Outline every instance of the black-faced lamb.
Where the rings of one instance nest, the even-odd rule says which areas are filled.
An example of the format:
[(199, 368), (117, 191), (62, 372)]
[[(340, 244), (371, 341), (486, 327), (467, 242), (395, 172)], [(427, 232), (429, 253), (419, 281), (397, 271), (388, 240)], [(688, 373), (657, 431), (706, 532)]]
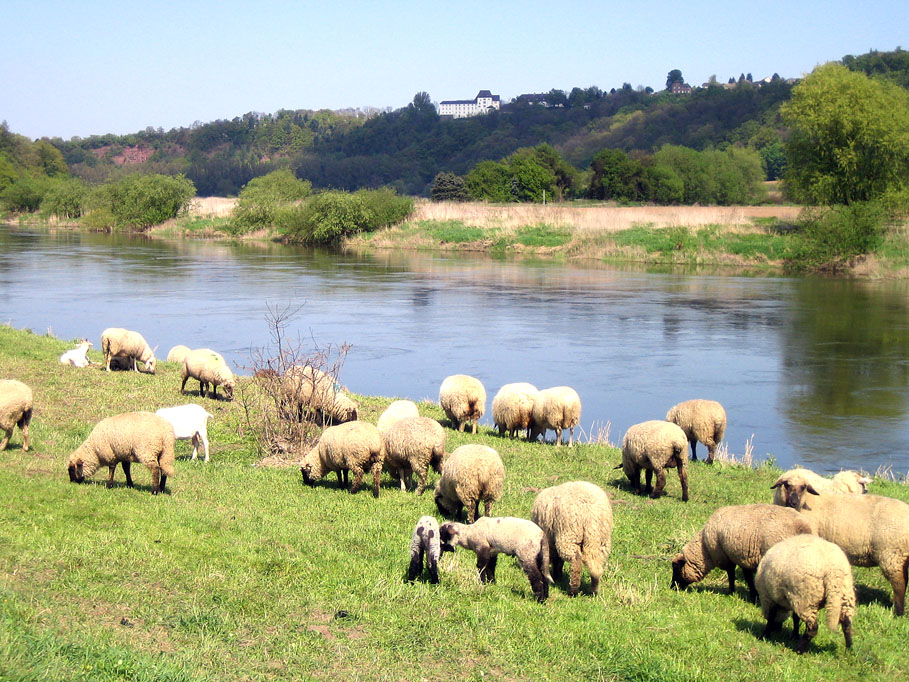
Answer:
[(382, 434), (389, 429), (395, 423), (405, 418), (418, 417), (419, 413), (417, 406), (413, 401), (407, 400), (395, 400), (384, 410), (377, 421), (377, 427)]
[(690, 443), (692, 460), (697, 461), (696, 445), (699, 441), (708, 448), (707, 463), (712, 463), (717, 446), (722, 441), (727, 423), (726, 412), (720, 403), (712, 400), (695, 399), (682, 402), (674, 406), (667, 412), (666, 420), (674, 423), (681, 427)]
[(491, 406), (493, 422), (501, 435), (509, 434), (514, 439), (518, 430), (526, 430), (530, 428), (535, 398), (539, 392), (537, 388), (530, 383), (521, 382), (507, 384), (501, 387), (494, 398)]
[(345, 394), (332, 375), (310, 365), (292, 367), (286, 371), (282, 379), (281, 389), (286, 411), (295, 419), (318, 417), (324, 423), (338, 424), (358, 420), (358, 404)]
[(754, 576), (759, 562), (768, 549), (781, 540), (793, 535), (811, 533), (811, 526), (804, 517), (794, 510), (770, 504), (748, 504), (721, 507), (710, 516), (701, 530), (682, 549), (672, 560), (672, 588), (684, 588), (703, 579), (714, 567), (727, 571), (730, 594), (734, 594), (736, 566), (741, 568), (747, 585), (750, 601), (755, 602), (757, 597), (754, 581)]
[(426, 485), (428, 471), (430, 467), (440, 474), (445, 451), (446, 436), (445, 431), (436, 420), (426, 417), (415, 416), (402, 419), (394, 423), (382, 433), (385, 449), (385, 467), (393, 478), (400, 479), (401, 490), (407, 490), (412, 473), (418, 476), (417, 495), (422, 495)]
[(564, 386), (559, 386), (540, 390), (534, 399), (529, 435), (529, 440), (535, 441), (541, 433), (545, 439), (547, 430), (554, 430), (557, 434), (557, 445), (562, 445), (562, 430), (569, 429), (569, 446), (573, 445), (573, 429), (580, 423), (581, 411), (581, 401), (576, 391), (570, 387)]
[(495, 582), (495, 572), (498, 554), (504, 554), (516, 557), (529, 580), (535, 598), (540, 602), (545, 602), (549, 592), (549, 584), (553, 582), (549, 570), (549, 544), (542, 529), (531, 521), (513, 517), (492, 517), (486, 516), (469, 525), (453, 522), (445, 522), (440, 529), (442, 548), (447, 550), (459, 546), (475, 552), (477, 556), (477, 566), (481, 583)]
[(597, 595), (600, 578), (611, 550), (611, 539), (613, 527), (613, 515), (609, 498), (599, 486), (585, 481), (573, 481), (544, 489), (535, 497), (530, 518), (545, 532), (548, 541), (553, 573), (557, 579), (561, 577), (564, 562), (570, 562), (569, 596), (576, 596), (580, 588), (582, 567), (586, 566), (591, 578), (591, 592)]
[(138, 372), (136, 361), (143, 363), (146, 372), (154, 375), (156, 368), (156, 361), (153, 350), (140, 333), (122, 328), (108, 328), (103, 331), (101, 337), (101, 346), (107, 371), (111, 371), (111, 358), (121, 356), (131, 359), (132, 367)]
[(185, 387), (188, 379), (192, 378), (200, 381), (200, 396), (205, 397), (207, 393), (210, 397), (217, 399), (217, 389), (219, 385), (223, 388), (226, 399), (232, 401), (235, 384), (234, 375), (220, 354), (206, 348), (192, 350), (186, 354), (183, 360), (181, 375), (182, 379), (181, 388), (181, 393), (185, 395)]
[[(682, 500), (688, 502), (688, 485), (687, 464), (688, 460), (687, 439), (682, 429), (674, 423), (658, 420), (652, 420), (634, 425), (627, 430), (622, 443), (622, 468), (630, 482), (635, 493), (641, 493), (640, 478), (641, 469), (645, 470), (646, 484), (645, 492), (650, 492), (651, 498), (656, 498), (663, 494), (666, 482), (665, 468), (677, 467), (682, 489)], [(656, 486), (652, 488), (651, 483), (654, 472), (656, 476)]]
[(472, 433), (476, 435), (478, 428), (478, 422), (485, 412), (486, 392), (481, 381), (471, 376), (458, 374), (446, 377), (440, 386), (439, 403), (454, 427), (463, 432), (467, 423), (472, 423)]
[(149, 412), (130, 412), (109, 417), (98, 422), (87, 438), (68, 458), (67, 467), (71, 482), (82, 483), (88, 477), (92, 476), (98, 468), (105, 466), (109, 468), (107, 487), (112, 487), (114, 474), (117, 464), (122, 463), (128, 487), (133, 487), (130, 468), (132, 462), (142, 463), (150, 470), (152, 478), (152, 494), (156, 495), (165, 490), (167, 476), (174, 476), (174, 447), (175, 439), (173, 427), (166, 419)]
[(487, 446), (476, 444), (458, 446), (443, 462), (440, 478), (436, 485), (434, 499), (440, 513), (458, 518), (463, 507), (467, 509), (467, 523), (473, 523), (479, 513), (479, 503), (483, 501), (485, 514), (489, 517), (493, 505), (501, 496), (504, 484), (505, 468), (499, 455), (495, 450)]
[(429, 572), (430, 583), (435, 584), (439, 583), (438, 570), (438, 564), (441, 554), (440, 529), (438, 521), (433, 516), (423, 516), (418, 521), (412, 535), (410, 549), (410, 561), (408, 573), (408, 581), (413, 582), (422, 571), (425, 557), (426, 567)]
[(196, 460), (199, 447), (204, 448), (204, 462), (209, 462), (209, 443), (207, 431), (208, 420), (213, 417), (204, 407), (194, 404), (188, 404), (179, 406), (157, 409), (156, 414), (168, 420), (172, 426), (177, 440), (191, 440), (193, 448), (191, 460)]
[(852, 471), (842, 471), (835, 475), (832, 480), (823, 477), (808, 469), (796, 468), (783, 473), (771, 487), (774, 491), (774, 504), (799, 509), (801, 505), (801, 501), (806, 494), (863, 494), (867, 492), (867, 486), (872, 481), (858, 472)]
[(373, 496), (378, 498), (381, 473), (385, 455), (383, 440), (376, 427), (366, 422), (353, 421), (325, 428), (318, 442), (305, 456), (302, 462), (301, 471), (304, 482), (312, 486), (329, 472), (336, 472), (340, 489), (348, 485), (348, 472), (353, 472), (354, 479), (350, 489), (351, 494), (356, 493), (366, 471), (372, 471), (374, 480)]
[(29, 427), (33, 412), (34, 403), (32, 390), (25, 384), (16, 380), (9, 379), (0, 381), (0, 431), (4, 431), (4, 436), (0, 442), (0, 451), (5, 450), (12, 435), (14, 427), (18, 426), (22, 435), (23, 442), (22, 449), (26, 453), (29, 449)]
[(69, 365), (80, 368), (88, 367), (91, 363), (87, 356), (87, 351), (93, 345), (88, 339), (82, 339), (77, 347), (67, 351), (62, 354), (59, 359), (61, 364)]
[(852, 571), (846, 556), (838, 546), (814, 535), (802, 534), (787, 538), (769, 548), (757, 568), (755, 583), (760, 599), (762, 612), (767, 621), (762, 640), (779, 628), (791, 610), (793, 619), (793, 638), (799, 635), (800, 619), (805, 622), (805, 630), (796, 647), (797, 653), (803, 653), (818, 632), (818, 613), (820, 608), (826, 607), (827, 626), (835, 632), (838, 626), (842, 626), (846, 648), (851, 647), (853, 639), (852, 620), (855, 614), (856, 602)]

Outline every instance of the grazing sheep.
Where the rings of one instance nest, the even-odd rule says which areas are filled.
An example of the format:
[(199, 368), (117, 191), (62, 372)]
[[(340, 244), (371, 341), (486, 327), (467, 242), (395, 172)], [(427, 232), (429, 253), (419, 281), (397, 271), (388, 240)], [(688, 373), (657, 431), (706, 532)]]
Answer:
[(285, 372), (281, 389), (284, 401), (296, 419), (301, 419), (308, 413), (316, 413), (324, 423), (339, 424), (358, 420), (358, 404), (343, 392), (333, 376), (309, 365), (291, 367)]
[(4, 436), (0, 443), (0, 451), (5, 450), (12, 435), (14, 427), (18, 426), (22, 434), (23, 441), (22, 450), (26, 453), (29, 449), (29, 427), (33, 412), (33, 393), (27, 385), (17, 380), (0, 380), (0, 430), (4, 431)]
[(173, 427), (166, 419), (149, 412), (130, 412), (109, 417), (98, 422), (87, 438), (69, 457), (67, 466), (71, 482), (81, 483), (101, 466), (109, 467), (108, 488), (112, 487), (114, 474), (117, 464), (122, 463), (128, 487), (133, 487), (130, 469), (131, 462), (140, 462), (150, 469), (152, 477), (152, 494), (156, 495), (165, 490), (167, 476), (174, 476), (174, 447), (175, 439)]
[(378, 498), (381, 473), (385, 454), (381, 435), (375, 426), (366, 422), (353, 421), (326, 428), (315, 446), (304, 457), (301, 468), (301, 472), (304, 482), (312, 486), (326, 474), (333, 471), (337, 473), (339, 487), (343, 489), (348, 483), (348, 472), (354, 472), (354, 481), (350, 488), (350, 494), (356, 493), (366, 470), (371, 470), (374, 478), (373, 496)]
[(597, 595), (600, 578), (611, 549), (611, 537), (613, 526), (613, 514), (609, 499), (605, 492), (595, 484), (583, 481), (573, 481), (544, 489), (535, 497), (530, 518), (546, 533), (555, 577), (560, 579), (565, 561), (570, 563), (569, 596), (576, 596), (580, 588), (582, 565), (586, 566), (590, 575), (592, 593)]
[(769, 548), (757, 568), (755, 580), (761, 603), (761, 610), (768, 622), (761, 636), (762, 640), (779, 628), (791, 610), (793, 618), (793, 637), (799, 637), (800, 618), (805, 622), (806, 628), (796, 647), (797, 653), (803, 653), (818, 632), (818, 610), (825, 605), (827, 626), (835, 632), (838, 625), (842, 625), (846, 648), (851, 647), (853, 638), (852, 619), (855, 613), (856, 601), (852, 571), (846, 556), (837, 545), (810, 534), (800, 534), (783, 540)]
[(451, 453), (442, 464), (441, 476), (435, 487), (434, 500), (441, 514), (451, 514), (457, 519), (463, 507), (467, 508), (467, 523), (473, 523), (479, 513), (479, 503), (483, 500), (485, 515), (489, 517), (494, 502), (501, 497), (505, 474), (504, 466), (498, 453), (490, 447), (477, 444), (461, 445)]
[(859, 472), (851, 470), (847, 470), (839, 472), (832, 477), (832, 489), (835, 491), (848, 494), (865, 494), (868, 492), (867, 488), (871, 484), (872, 479), (863, 475)]
[(771, 487), (775, 491), (773, 503), (782, 506), (788, 506), (798, 510), (801, 506), (801, 502), (805, 494), (864, 494), (870, 479), (862, 476), (859, 472), (851, 471), (839, 472), (832, 480), (823, 477), (808, 469), (800, 468), (795, 468), (780, 475), (777, 480)]
[(146, 372), (154, 375), (156, 367), (156, 361), (153, 350), (148, 344), (140, 333), (121, 328), (108, 328), (103, 331), (101, 337), (101, 346), (107, 371), (111, 370), (111, 359), (116, 356), (124, 356), (130, 358), (132, 368), (138, 372), (137, 360), (143, 363)]
[(441, 465), (445, 452), (446, 435), (444, 429), (435, 419), (417, 416), (403, 419), (393, 424), (382, 434), (385, 450), (385, 467), (393, 477), (400, 479), (401, 490), (407, 490), (412, 473), (416, 473), (419, 481), (416, 491), (416, 495), (422, 495), (426, 485), (427, 474), (430, 466), (437, 472), (441, 472)]
[(440, 386), (439, 401), (442, 408), (454, 427), (463, 432), (467, 423), (472, 422), (472, 433), (476, 435), (478, 428), (478, 422), (485, 412), (486, 393), (483, 384), (477, 379), (468, 375), (458, 374), (446, 377)]
[(712, 464), (716, 448), (723, 438), (725, 432), (727, 421), (725, 410), (719, 402), (701, 399), (695, 399), (682, 402), (674, 406), (667, 412), (666, 420), (676, 424), (682, 428), (691, 446), (691, 460), (697, 461), (696, 445), (699, 440), (708, 448), (707, 463)]
[(386, 408), (380, 416), (377, 422), (377, 427), (382, 434), (395, 423), (405, 418), (418, 417), (419, 412), (416, 404), (409, 400), (395, 400)]
[(672, 587), (681, 589), (701, 580), (715, 567), (727, 571), (730, 595), (735, 593), (735, 566), (741, 567), (747, 584), (750, 601), (755, 602), (757, 597), (754, 581), (754, 575), (760, 560), (771, 546), (783, 539), (797, 534), (812, 533), (810, 525), (804, 517), (794, 510), (768, 504), (748, 504), (720, 507), (708, 519), (703, 527), (672, 560)]
[(549, 585), (553, 581), (549, 571), (549, 544), (542, 529), (531, 521), (513, 517), (487, 517), (479, 519), (471, 525), (449, 522), (442, 524), (440, 533), (443, 549), (453, 551), (456, 545), (476, 552), (480, 580), (484, 583), (495, 582), (495, 572), (498, 553), (516, 557), (529, 580), (535, 597), (541, 603), (548, 599)]
[(884, 576), (892, 586), (895, 612), (898, 616), (904, 613), (905, 596), (909, 566), (909, 504), (892, 498), (875, 495), (822, 495), (810, 494), (803, 497), (798, 508), (811, 526), (813, 532), (822, 538), (839, 546), (844, 552), (852, 565), (867, 567), (880, 566)]
[(569, 429), (569, 446), (573, 445), (573, 428), (579, 424), (581, 415), (581, 402), (576, 390), (566, 386), (561, 386), (540, 390), (534, 400), (530, 429), (529, 440), (536, 440), (541, 433), (545, 439), (547, 429), (551, 429), (557, 432), (557, 445), (562, 445), (562, 429)]
[(193, 447), (191, 460), (196, 460), (198, 449), (201, 443), (204, 450), (204, 461), (209, 462), (209, 443), (207, 431), (207, 422), (212, 416), (204, 407), (193, 404), (158, 409), (155, 414), (168, 420), (173, 427), (176, 440), (191, 440)]
[(87, 356), (87, 351), (93, 345), (88, 339), (82, 339), (77, 347), (62, 354), (59, 359), (61, 364), (69, 365), (81, 368), (87, 367), (91, 364)]
[(191, 349), (184, 345), (176, 345), (169, 350), (166, 360), (169, 362), (180, 363), (182, 364), (184, 358), (189, 353)]
[(408, 573), (408, 581), (413, 582), (422, 571), (425, 557), (431, 584), (439, 584), (438, 569), (438, 561), (441, 555), (440, 531), (438, 522), (433, 516), (424, 516), (419, 519), (412, 536), (410, 550), (410, 563)]
[(512, 383), (502, 386), (492, 401), (492, 412), (493, 422), (501, 435), (508, 433), (514, 438), (518, 430), (525, 430), (530, 428), (534, 402), (539, 390), (530, 383)]
[(208, 392), (209, 383), (211, 387), (210, 396), (217, 399), (217, 388), (220, 384), (223, 387), (226, 399), (232, 400), (235, 383), (233, 374), (221, 355), (209, 349), (204, 348), (192, 350), (184, 356), (181, 374), (182, 378), (181, 393), (185, 395), (185, 386), (188, 379), (193, 378), (200, 382), (200, 396), (205, 397)]
[(651, 498), (656, 498), (663, 494), (666, 482), (665, 467), (677, 467), (682, 489), (682, 500), (688, 502), (687, 447), (687, 439), (682, 429), (674, 423), (657, 420), (652, 420), (631, 426), (624, 436), (622, 448), (622, 468), (629, 480), (635, 493), (640, 493), (640, 471), (644, 468), (646, 479), (646, 492), (651, 492), (652, 475), (656, 473), (657, 482), (651, 493)]

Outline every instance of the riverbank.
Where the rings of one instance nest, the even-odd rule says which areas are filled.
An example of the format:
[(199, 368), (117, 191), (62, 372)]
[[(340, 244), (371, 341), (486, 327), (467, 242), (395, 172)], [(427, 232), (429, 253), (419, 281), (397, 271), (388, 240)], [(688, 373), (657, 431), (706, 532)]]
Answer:
[[(548, 604), (536, 604), (520, 568), (510, 558), (500, 560), (494, 585), (477, 582), (474, 555), (463, 550), (443, 556), (439, 585), (405, 582), (410, 534), (421, 514), (438, 515), (430, 492), (418, 498), (384, 475), (379, 498), (340, 492), (332, 475), (312, 488), (302, 486), (298, 469), (261, 467), (242, 395), (256, 385), (242, 376), (235, 403), (199, 398), (193, 381), (188, 396), (181, 396), (179, 367), (160, 361), (156, 375), (60, 367), (55, 358), (71, 344), (0, 325), (0, 365), (3, 377), (20, 379), (34, 388), (33, 450), (24, 454), (18, 429), (0, 460), (0, 675), (10, 679), (136, 680), (317, 679), (558, 679), (720, 680), (727, 679), (830, 680), (900, 679), (909, 674), (904, 648), (909, 619), (892, 616), (890, 588), (878, 568), (854, 568), (858, 593), (854, 648), (846, 653), (841, 635), (822, 628), (806, 654), (798, 657), (786, 635), (759, 641), (764, 622), (758, 607), (748, 603), (740, 574), (735, 597), (726, 594), (726, 575), (718, 570), (686, 592), (670, 590), (670, 558), (718, 506), (770, 500), (769, 487), (780, 471), (771, 466), (690, 464), (691, 501), (682, 504), (677, 477), (669, 474), (666, 497), (654, 501), (632, 494), (616, 465), (621, 457), (615, 446), (597, 442), (562, 448), (501, 438), (484, 426), (476, 437), (446, 428), (447, 452), (469, 441), (489, 445), (499, 452), (507, 469), (504, 494), (492, 513), (526, 517), (538, 489), (568, 480), (590, 480), (608, 491), (616, 515), (612, 549), (597, 597), (589, 594), (586, 572), (578, 599), (566, 596), (567, 577), (553, 586)], [(192, 401), (210, 410), (211, 462), (191, 462), (188, 441), (177, 442), (177, 471), (163, 496), (150, 495), (148, 471), (133, 465), (137, 488), (127, 489), (118, 470), (114, 489), (105, 489), (103, 471), (82, 487), (68, 481), (64, 462), (98, 420), (129, 407), (146, 410)], [(362, 419), (373, 422), (391, 399), (359, 396)], [(870, 491), (909, 500), (909, 487), (876, 477)], [(420, 413), (445, 422), (438, 406), (421, 401)]]

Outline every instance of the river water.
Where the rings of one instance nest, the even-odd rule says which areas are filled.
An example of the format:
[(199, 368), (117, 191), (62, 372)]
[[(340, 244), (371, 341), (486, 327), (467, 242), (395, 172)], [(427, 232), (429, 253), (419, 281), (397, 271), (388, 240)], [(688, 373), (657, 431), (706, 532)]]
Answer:
[(743, 276), (727, 273), (698, 274), (644, 268), (392, 252), (354, 255), (270, 245), (232, 245), (211, 241), (167, 240), (0, 227), (0, 322), (68, 339), (87, 336), (99, 350), (101, 330), (112, 325), (139, 330), (163, 358), (173, 344), (217, 348), (241, 374), (271, 342), (267, 309), (301, 308), (285, 332), (307, 344), (351, 344), (340, 380), (355, 393), (435, 400), (443, 377), (457, 372), (475, 375), (487, 386), (487, 424), (492, 397), (503, 383), (527, 380), (539, 387), (571, 385), (583, 401), (582, 427), (587, 434), (602, 433), (608, 424), (611, 441), (618, 443), (630, 424), (662, 417), (675, 402), (700, 396), (721, 401), (728, 413), (727, 441), (731, 452), (741, 456), (749, 439), (756, 461), (772, 456), (784, 468), (796, 462), (823, 471), (888, 467), (898, 474), (909, 472), (909, 295), (906, 282), (852, 281), (814, 277)]

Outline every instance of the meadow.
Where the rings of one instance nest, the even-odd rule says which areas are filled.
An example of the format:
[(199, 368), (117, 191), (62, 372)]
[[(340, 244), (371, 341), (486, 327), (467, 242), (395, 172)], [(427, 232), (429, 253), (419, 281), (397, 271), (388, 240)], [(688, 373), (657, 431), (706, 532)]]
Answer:
[[(844, 649), (842, 634), (822, 628), (805, 655), (795, 654), (786, 622), (781, 638), (759, 641), (764, 622), (758, 607), (749, 603), (740, 573), (735, 596), (727, 595), (725, 574), (717, 570), (685, 592), (670, 589), (670, 559), (719, 505), (769, 501), (778, 470), (771, 462), (748, 466), (732, 455), (710, 467), (700, 461), (689, 465), (691, 501), (681, 503), (678, 478), (669, 472), (666, 497), (656, 500), (633, 495), (616, 466), (621, 458), (607, 426), (585, 424), (580, 444), (570, 448), (503, 438), (484, 426), (476, 436), (447, 429), (448, 451), (466, 442), (481, 442), (498, 450), (506, 466), (505, 491), (492, 514), (528, 517), (535, 494), (544, 487), (569, 480), (589, 480), (605, 488), (616, 514), (613, 547), (598, 595), (590, 595), (586, 572), (579, 598), (567, 598), (567, 576), (552, 589), (547, 604), (536, 604), (525, 576), (511, 558), (500, 560), (495, 584), (483, 586), (477, 580), (474, 555), (463, 550), (443, 556), (439, 585), (406, 581), (410, 535), (420, 515), (438, 515), (430, 491), (418, 498), (385, 475), (379, 498), (339, 491), (333, 475), (312, 487), (304, 486), (297, 466), (264, 466), (244, 404), (199, 398), (195, 381), (181, 397), (178, 365), (160, 361), (156, 375), (61, 367), (56, 360), (71, 342), (0, 325), (0, 377), (24, 380), (36, 393), (30, 452), (22, 452), (18, 429), (0, 461), (0, 680), (388, 680), (577, 679), (614, 680), (897, 680), (909, 675), (906, 647), (909, 619), (893, 617), (890, 588), (877, 568), (854, 568), (859, 600), (853, 650)], [(135, 488), (127, 489), (120, 469), (113, 489), (106, 489), (104, 471), (84, 486), (69, 483), (64, 462), (100, 418), (123, 411), (156, 409), (189, 401), (201, 403), (210, 411), (211, 462), (191, 461), (188, 441), (177, 442), (177, 471), (163, 495), (151, 496), (147, 469), (134, 465)], [(877, 476), (870, 491), (909, 501), (909, 485)], [(358, 396), (362, 418), (373, 422), (393, 397)], [(420, 414), (445, 419), (439, 407), (424, 400)], [(241, 379), (247, 392), (256, 390), (251, 379)]]

